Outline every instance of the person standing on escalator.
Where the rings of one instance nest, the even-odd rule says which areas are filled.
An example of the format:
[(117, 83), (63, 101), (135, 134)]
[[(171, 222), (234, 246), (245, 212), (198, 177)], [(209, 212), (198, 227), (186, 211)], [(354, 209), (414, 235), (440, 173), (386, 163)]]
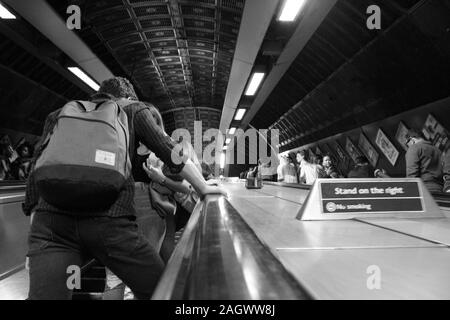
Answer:
[(297, 153), (297, 160), (299, 164), (299, 182), (301, 183), (303, 182), (308, 185), (313, 185), (315, 181), (319, 178), (320, 168), (317, 164), (309, 162), (308, 155), (304, 150), (302, 150)]
[(410, 129), (406, 137), (409, 148), (406, 154), (406, 176), (410, 178), (421, 178), (425, 185), (431, 193), (441, 193), (443, 186), (443, 177), (441, 157), (442, 155), (439, 149), (431, 144), (431, 142), (427, 141), (421, 131)]
[[(134, 181), (131, 174), (120, 189), (118, 197), (108, 209), (83, 211), (58, 207), (46, 202), (40, 194), (33, 169), (27, 182), (26, 197), (23, 208), (25, 215), (33, 215), (29, 238), (29, 252), (30, 283), (29, 300), (40, 299), (50, 300), (61, 299), (71, 299), (73, 289), (67, 285), (70, 268), (82, 266), (84, 256), (91, 256), (107, 267), (130, 287), (137, 299), (149, 299), (155, 289), (163, 270), (164, 265), (157, 251), (137, 229), (134, 200)], [(147, 106), (139, 102), (133, 87), (127, 79), (118, 77), (104, 81), (99, 91), (91, 100), (97, 104), (114, 101), (113, 106), (119, 105), (126, 112), (129, 131), (129, 153), (131, 158), (136, 155), (137, 145), (141, 142), (163, 160), (173, 173), (178, 174), (188, 181), (202, 197), (211, 194), (225, 194), (220, 188), (208, 186), (203, 178), (191, 161), (175, 163), (172, 157), (172, 151), (176, 144), (156, 123)], [(58, 117), (59, 111), (55, 111), (47, 118), (40, 146), (46, 141), (59, 121)], [(103, 157), (98, 160), (111, 162), (112, 158)]]

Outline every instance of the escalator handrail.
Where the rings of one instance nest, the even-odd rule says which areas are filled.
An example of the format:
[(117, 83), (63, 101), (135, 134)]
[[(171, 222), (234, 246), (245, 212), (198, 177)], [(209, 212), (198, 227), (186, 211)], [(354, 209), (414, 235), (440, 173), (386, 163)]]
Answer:
[(152, 299), (199, 300), (228, 300), (232, 299), (253, 300), (293, 299), (297, 300), (312, 299), (312, 295), (289, 273), (266, 245), (262, 243), (236, 210), (232, 206), (224, 196), (209, 196), (203, 201), (198, 203), (175, 250), (155, 291)]
[(313, 187), (311, 185), (301, 184), (288, 183), (280, 182), (264, 181), (263, 184), (266, 185), (271, 185), (275, 186), (292, 188), (305, 190), (309, 190)]

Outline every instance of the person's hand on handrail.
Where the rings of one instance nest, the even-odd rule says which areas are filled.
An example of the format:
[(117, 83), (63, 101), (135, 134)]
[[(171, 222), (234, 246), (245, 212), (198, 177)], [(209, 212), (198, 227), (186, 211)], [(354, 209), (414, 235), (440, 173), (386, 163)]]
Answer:
[(202, 199), (207, 195), (222, 195), (227, 197), (226, 191), (220, 187), (208, 185), (202, 175), (197, 169), (191, 160), (187, 160), (185, 165), (183, 169), (180, 174), (183, 178), (187, 180), (194, 188)]

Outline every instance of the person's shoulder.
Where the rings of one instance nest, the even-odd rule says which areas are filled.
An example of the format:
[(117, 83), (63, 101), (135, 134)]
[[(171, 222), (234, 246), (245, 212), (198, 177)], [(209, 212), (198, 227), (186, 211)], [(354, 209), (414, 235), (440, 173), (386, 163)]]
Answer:
[(420, 149), (424, 148), (425, 144), (419, 143), (415, 143), (417, 144), (414, 144), (410, 146), (409, 147), (407, 151), (407, 154), (410, 154), (415, 153)]
[(138, 101), (133, 101), (128, 104), (122, 107), (126, 111), (128, 110), (136, 112), (139, 111), (146, 109), (149, 109), (147, 105), (142, 102)]

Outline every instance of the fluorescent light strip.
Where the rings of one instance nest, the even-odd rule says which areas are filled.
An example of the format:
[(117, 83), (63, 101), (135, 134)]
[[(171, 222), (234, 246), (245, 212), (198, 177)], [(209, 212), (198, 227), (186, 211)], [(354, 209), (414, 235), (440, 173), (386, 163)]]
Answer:
[(95, 91), (98, 91), (100, 87), (97, 83), (93, 80), (84, 72), (79, 68), (77, 67), (69, 67), (68, 70), (70, 71), (85, 83)]
[(234, 135), (236, 131), (236, 128), (234, 127), (228, 130), (230, 131), (229, 132), (228, 131), (229, 135)]
[(3, 19), (16, 19), (16, 16), (14, 15), (0, 3), (0, 18)]
[(244, 116), (247, 111), (246, 109), (238, 109), (238, 111), (236, 113), (234, 120), (239, 121), (241, 121), (242, 120)]
[(220, 157), (220, 169), (224, 169), (225, 167), (226, 156), (225, 153), (222, 153)]
[(302, 7), (303, 7), (306, 1), (307, 0), (286, 0), (285, 4), (280, 15), (279, 20), (280, 21), (287, 22), (291, 22), (295, 20)]
[(252, 78), (248, 87), (245, 95), (248, 96), (254, 96), (258, 89), (261, 84), (262, 80), (264, 79), (265, 73), (255, 72), (252, 77)]

